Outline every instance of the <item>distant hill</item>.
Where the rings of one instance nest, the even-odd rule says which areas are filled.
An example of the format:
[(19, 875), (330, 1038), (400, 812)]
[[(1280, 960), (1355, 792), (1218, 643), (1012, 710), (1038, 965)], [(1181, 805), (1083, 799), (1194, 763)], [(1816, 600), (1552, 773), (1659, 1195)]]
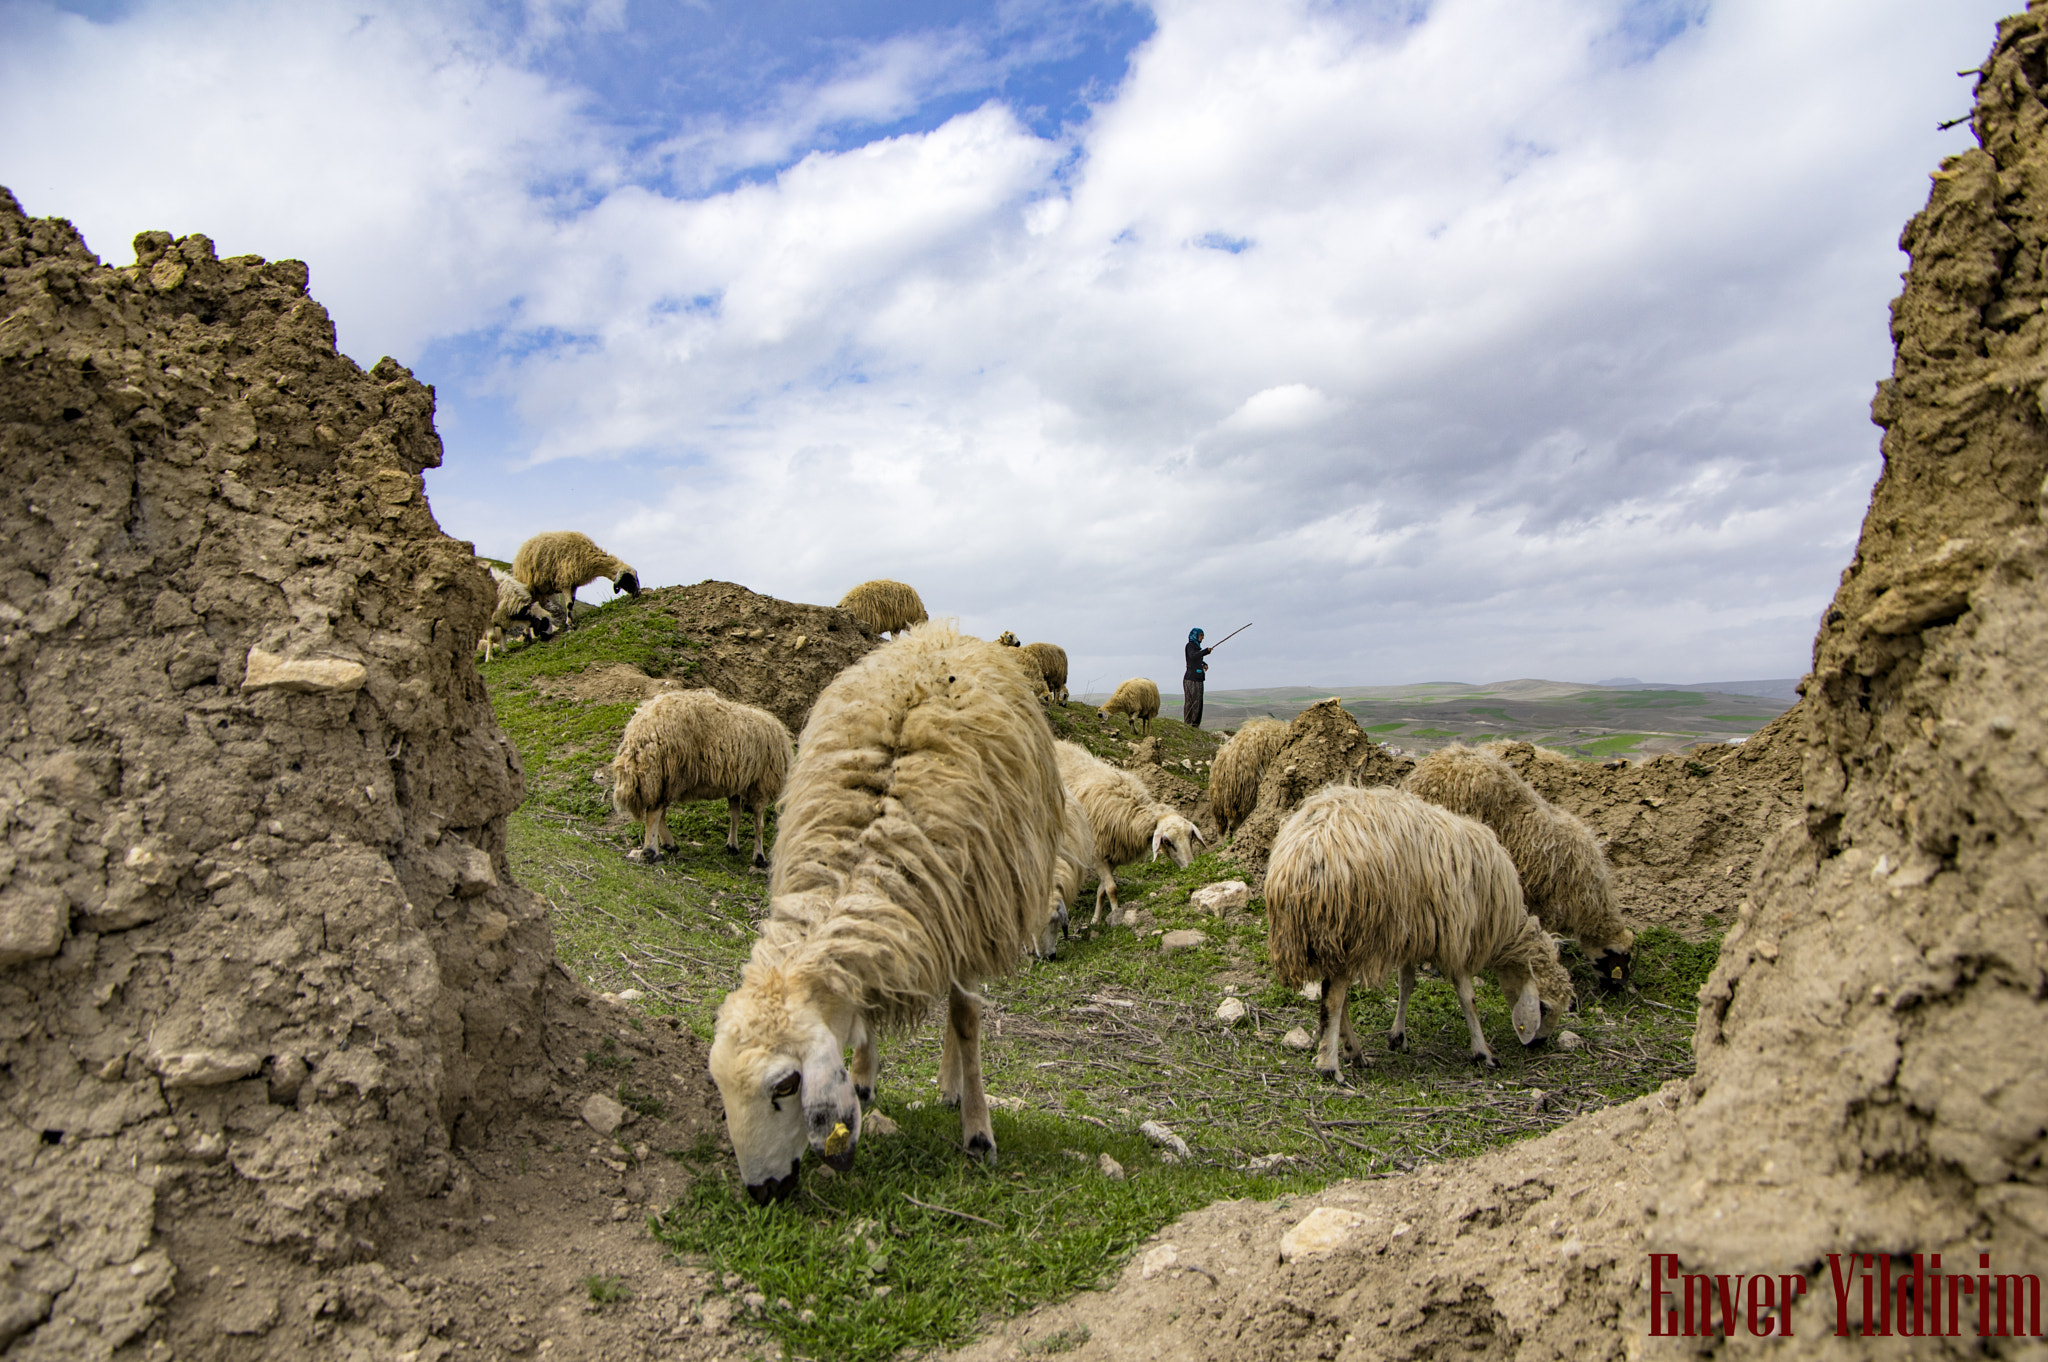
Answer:
[[(1385, 687), (1273, 687), (1209, 692), (1203, 726), (1228, 729), (1258, 715), (1288, 720), (1313, 703), (1335, 695), (1376, 739), (1412, 754), (1454, 743), (1516, 738), (1586, 757), (1643, 756), (1684, 749), (1702, 742), (1740, 742), (1795, 703), (1797, 679), (1700, 683), (1689, 686), (1622, 679), (1608, 686), (1524, 678), (1479, 685), (1448, 682)], [(1162, 715), (1180, 717), (1179, 689), (1162, 687)], [(1077, 697), (1099, 704), (1105, 695)]]

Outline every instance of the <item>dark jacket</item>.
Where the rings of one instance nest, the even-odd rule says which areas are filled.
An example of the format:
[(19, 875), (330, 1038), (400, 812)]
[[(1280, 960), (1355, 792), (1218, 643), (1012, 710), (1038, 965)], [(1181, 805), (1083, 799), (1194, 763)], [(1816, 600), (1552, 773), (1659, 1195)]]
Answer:
[(1208, 664), (1203, 660), (1211, 649), (1203, 648), (1196, 640), (1189, 640), (1185, 646), (1185, 662), (1184, 681), (1204, 681)]

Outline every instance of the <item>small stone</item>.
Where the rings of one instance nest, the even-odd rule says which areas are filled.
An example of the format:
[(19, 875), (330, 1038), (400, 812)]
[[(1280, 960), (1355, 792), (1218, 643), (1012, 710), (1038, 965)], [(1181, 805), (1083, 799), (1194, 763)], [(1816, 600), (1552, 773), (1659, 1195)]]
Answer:
[(1156, 1145), (1160, 1146), (1182, 1159), (1188, 1158), (1190, 1154), (1189, 1147), (1183, 1139), (1159, 1121), (1145, 1121), (1139, 1128), (1139, 1133)]
[(610, 1136), (624, 1123), (625, 1109), (622, 1104), (611, 1097), (601, 1093), (593, 1093), (582, 1104), (580, 1111), (581, 1118), (592, 1129), (602, 1136)]
[(1249, 903), (1250, 893), (1249, 886), (1244, 881), (1232, 880), (1212, 884), (1195, 890), (1190, 897), (1191, 905), (1205, 911), (1221, 915), (1245, 909)]
[(1097, 1162), (1098, 1169), (1102, 1176), (1114, 1181), (1120, 1181), (1125, 1180), (1126, 1174), (1121, 1164), (1105, 1151), (1099, 1155)]
[(1578, 1033), (1568, 1030), (1558, 1032), (1555, 1038), (1555, 1044), (1559, 1049), (1568, 1051), (1582, 1049), (1586, 1042)]
[(1539, 1089), (1530, 1089), (1526, 1095), (1526, 1101), (1531, 1110), (1539, 1111), (1547, 1109), (1550, 1104), (1550, 1096), (1546, 1091)]
[(1254, 1157), (1246, 1166), (1246, 1170), (1253, 1172), (1267, 1172), (1294, 1163), (1294, 1157), (1276, 1152)]
[(1247, 1005), (1238, 997), (1225, 997), (1219, 1005), (1215, 1014), (1217, 1020), (1227, 1025), (1231, 1025), (1243, 1019), (1248, 1013)]
[(1209, 938), (1205, 933), (1195, 930), (1180, 930), (1164, 933), (1161, 939), (1161, 949), (1163, 953), (1171, 953), (1182, 950), (1196, 949), (1208, 944)]
[(766, 1298), (764, 1294), (759, 1292), (747, 1292), (742, 1297), (742, 1304), (748, 1312), (758, 1314), (766, 1307)]
[(1312, 981), (1301, 986), (1299, 994), (1303, 999), (1311, 1001), (1319, 1001), (1322, 995), (1322, 981)]
[(873, 1298), (878, 1300), (885, 1299), (892, 1293), (893, 1288), (890, 1285), (885, 1284), (875, 1286), (872, 1291)]
[(1332, 1207), (1318, 1207), (1288, 1231), (1281, 1240), (1280, 1257), (1283, 1262), (1324, 1255), (1341, 1246), (1357, 1225), (1367, 1218), (1360, 1212)]
[(900, 1125), (881, 1111), (873, 1111), (862, 1117), (861, 1128), (863, 1136), (872, 1137), (892, 1136), (900, 1133)]
[(362, 688), (367, 678), (366, 668), (359, 662), (330, 658), (286, 658), (256, 647), (248, 654), (242, 687), (244, 691), (271, 689), (310, 694), (336, 694), (356, 691)]
[(1178, 1262), (1177, 1246), (1170, 1244), (1160, 1244), (1149, 1250), (1137, 1260), (1141, 1279), (1150, 1280), (1174, 1268)]
[(1281, 1043), (1288, 1048), (1296, 1050), (1306, 1051), (1312, 1048), (1314, 1044), (1313, 1038), (1302, 1028), (1297, 1026), (1289, 1030), (1281, 1039)]
[(639, 989), (628, 988), (616, 994), (616, 998), (619, 1002), (626, 1003), (639, 1001), (646, 995)]

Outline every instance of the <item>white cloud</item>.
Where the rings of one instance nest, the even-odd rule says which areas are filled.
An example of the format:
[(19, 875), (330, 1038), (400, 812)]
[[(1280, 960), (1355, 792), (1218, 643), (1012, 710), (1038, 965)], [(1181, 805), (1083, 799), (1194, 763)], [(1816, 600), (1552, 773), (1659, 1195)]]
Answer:
[[(902, 33), (733, 116), (674, 130), (648, 161), (582, 103), (452, 20), (374, 9), (369, 20), (251, 3), (202, 14), (156, 4), (113, 26), (11, 8), (21, 40), (0, 54), (0, 126), (38, 128), (0, 158), (0, 175), (36, 210), (73, 215), (103, 253), (143, 226), (210, 230), (227, 249), (305, 256), (351, 350), (368, 359), (496, 325), (464, 342), (479, 373), (442, 392), (454, 425), (498, 402), (508, 445), (435, 476), (443, 522), (500, 549), (572, 515), (657, 581), (719, 576), (818, 601), (871, 574), (912, 579), (937, 613), (1066, 643), (1079, 681), (1170, 669), (1187, 625), (1261, 624), (1218, 663), (1217, 685), (1622, 674), (1681, 680), (1797, 672), (1877, 469), (1866, 400), (1889, 362), (1884, 303), (1895, 288), (1897, 227), (1925, 198), (1925, 172), (1964, 137), (1932, 126), (1960, 112), (1999, 6), (1980, 0), (1724, 0), (1654, 54), (1625, 41), (1623, 0), (1440, 0), (1411, 24), (1323, 4), (1170, 0), (1122, 86), (1064, 141), (1039, 138), (999, 103), (859, 147), (801, 153), (828, 129), (889, 122), (972, 84), (984, 56), (957, 34)], [(611, 11), (536, 1), (535, 24), (603, 25)], [(781, 171), (716, 193), (669, 188), (764, 164)]]

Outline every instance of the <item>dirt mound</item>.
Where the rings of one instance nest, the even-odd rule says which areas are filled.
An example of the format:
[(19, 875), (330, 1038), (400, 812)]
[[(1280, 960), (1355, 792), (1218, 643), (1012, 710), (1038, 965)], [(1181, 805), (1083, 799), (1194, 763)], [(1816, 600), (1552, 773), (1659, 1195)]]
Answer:
[[(2048, 946), (2039, 905), (2048, 876), (2048, 712), (2036, 691), (2048, 667), (2048, 388), (2048, 278), (2040, 267), (2047, 245), (2048, 5), (2004, 22), (1978, 87), (1977, 150), (1947, 161), (1903, 239), (1913, 264), (1894, 312), (1898, 359), (1874, 406), (1887, 456), (1857, 552), (1821, 629), (1806, 697), (1753, 764), (1803, 759), (1803, 819), (1775, 832), (1702, 1000), (1694, 1080), (1477, 1161), (1329, 1191), (1317, 1199), (1361, 1214), (1348, 1243), (1329, 1257), (1275, 1271), (1265, 1257), (1304, 1207), (1219, 1207), (1168, 1229), (1114, 1290), (1039, 1312), (970, 1352), (979, 1359), (1045, 1352), (1056, 1330), (1076, 1357), (1413, 1357), (1459, 1349), (1496, 1356), (1637, 1356), (1650, 1342), (1649, 1254), (1671, 1252), (1695, 1273), (1802, 1273), (1807, 1284), (1784, 1355), (1836, 1354), (1835, 1326), (1861, 1334), (1866, 1295), (1851, 1281), (1838, 1314), (1828, 1254), (1870, 1253), (1897, 1278), (1918, 1254), (1942, 1253), (1952, 1272), (2031, 1272), (2048, 1260), (2048, 1079), (2035, 1038), (2048, 1022)], [(1637, 780), (1720, 779), (1729, 755), (1701, 754), (1712, 773), (1644, 771)], [(1971, 1299), (1964, 1296), (1961, 1335), (1976, 1330)]]
[(1795, 708), (1741, 744), (1711, 744), (1633, 764), (1603, 766), (1518, 742), (1498, 745), (1497, 749), (1546, 799), (1585, 820), (1595, 831), (1612, 867), (1623, 914), (1634, 926), (1661, 925), (1694, 937), (1730, 925), (1761, 864), (1764, 845), (1781, 828), (1804, 817), (1801, 777), (1803, 719)]
[[(327, 314), (306, 295), (302, 263), (216, 258), (206, 237), (138, 236), (136, 266), (104, 268), (64, 221), (27, 219), (0, 190), (0, 441), (13, 491), (0, 505), (0, 1050), (0, 1338), (11, 1357), (93, 1359), (125, 1345), (213, 1352), (229, 1332), (237, 1357), (303, 1356), (318, 1338), (355, 1338), (381, 1355), (446, 1353), (448, 1330), (497, 1317), (482, 1288), (431, 1270), (477, 1229), (502, 1180), (477, 1161), (524, 1140), (562, 1166), (552, 1196), (565, 1205), (627, 1180), (572, 1155), (568, 1112), (618, 1078), (581, 1067), (608, 1030), (557, 967), (542, 904), (509, 880), (504, 818), (522, 797), (520, 763), (493, 720), (469, 652), (492, 607), (486, 576), (433, 522), (418, 474), (439, 460), (432, 392), (387, 358), (366, 374), (336, 352)], [(663, 1032), (644, 1041), (674, 1142), (688, 1144), (707, 1122), (701, 1044)], [(594, 1259), (615, 1227), (555, 1225), (552, 1239)]]
[(1230, 845), (1233, 856), (1261, 877), (1271, 845), (1281, 822), (1311, 794), (1331, 783), (1367, 785), (1397, 784), (1414, 765), (1412, 759), (1395, 756), (1374, 741), (1342, 707), (1340, 699), (1334, 697), (1307, 707), (1289, 723), (1286, 742), (1264, 768), (1254, 810), (1237, 830)]
[(672, 666), (656, 674), (690, 687), (709, 687), (727, 697), (768, 710), (784, 722), (793, 735), (800, 733), (816, 697), (838, 673), (878, 644), (878, 638), (854, 615), (837, 607), (794, 603), (756, 593), (731, 582), (711, 581), (641, 593), (637, 605), (672, 620), (690, 646)]

